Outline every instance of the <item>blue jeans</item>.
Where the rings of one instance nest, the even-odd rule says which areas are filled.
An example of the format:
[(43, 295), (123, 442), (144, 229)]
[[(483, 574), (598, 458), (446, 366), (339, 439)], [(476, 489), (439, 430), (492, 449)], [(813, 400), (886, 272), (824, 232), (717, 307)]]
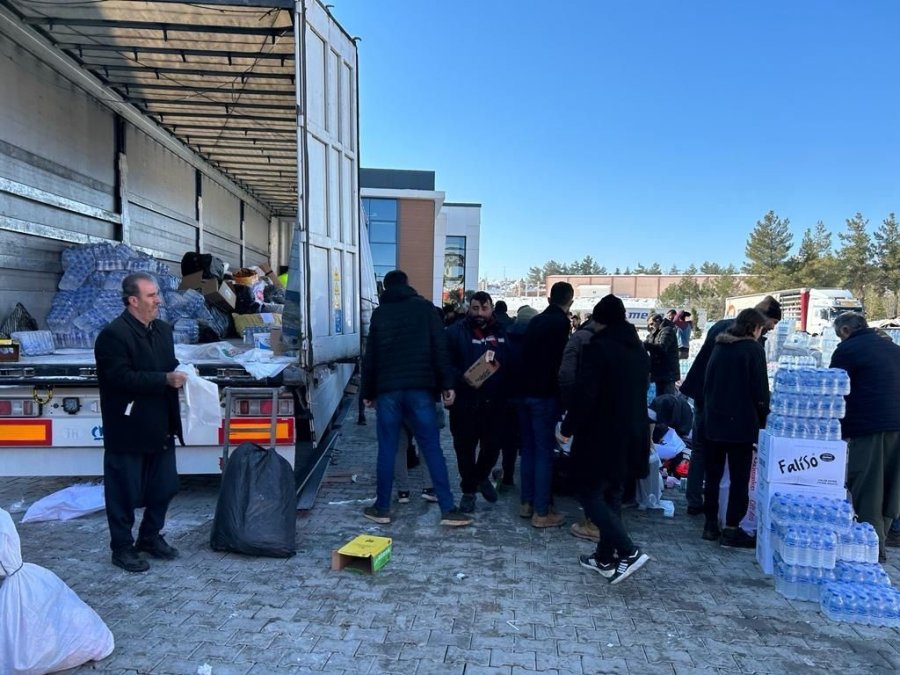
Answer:
[(532, 503), (535, 514), (543, 516), (549, 512), (551, 497), (553, 452), (555, 445), (555, 426), (559, 418), (560, 412), (557, 400), (550, 398), (529, 398), (524, 399), (519, 408), (519, 418), (521, 433), (521, 503)]
[(380, 510), (389, 510), (391, 499), (395, 460), (402, 425), (404, 418), (411, 427), (419, 449), (426, 463), (441, 510), (447, 512), (454, 508), (455, 504), (450, 488), (446, 464), (440, 444), (438, 426), (433, 395), (429, 390), (397, 390), (379, 394), (376, 399), (378, 449), (376, 467), (376, 496), (375, 507)]

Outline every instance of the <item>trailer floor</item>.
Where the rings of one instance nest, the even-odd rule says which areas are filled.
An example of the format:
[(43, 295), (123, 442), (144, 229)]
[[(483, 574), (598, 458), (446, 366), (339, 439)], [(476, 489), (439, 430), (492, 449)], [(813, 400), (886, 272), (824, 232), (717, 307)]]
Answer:
[[(175, 562), (152, 561), (149, 573), (131, 576), (110, 565), (105, 517), (102, 513), (67, 522), (20, 524), (22, 507), (79, 479), (7, 479), (0, 483), (0, 506), (14, 511), (26, 560), (52, 569), (103, 617), (115, 635), (116, 650), (109, 658), (74, 672), (195, 674), (206, 663), (214, 673), (374, 672), (415, 673), (736, 673), (897, 672), (900, 668), (900, 631), (828, 622), (811, 603), (788, 601), (775, 592), (772, 580), (760, 574), (752, 553), (727, 550), (700, 539), (701, 521), (685, 515), (683, 495), (670, 489), (665, 496), (676, 501), (676, 517), (665, 520), (660, 512), (626, 512), (627, 527), (654, 559), (636, 575), (615, 588), (577, 564), (578, 554), (590, 552), (591, 544), (571, 537), (567, 529), (537, 530), (517, 516), (518, 496), (504, 492), (495, 506), (478, 499), (476, 526), (455, 530), (438, 527), (438, 507), (418, 499), (420, 470), (413, 470), (413, 503), (393, 506), (394, 524), (379, 527), (362, 518), (363, 501), (374, 495), (374, 416), (365, 427), (354, 424), (355, 410), (347, 420), (314, 508), (297, 516), (299, 555), (288, 560), (258, 559), (212, 552), (208, 544), (219, 479), (186, 477), (172, 506), (165, 534), (183, 555)], [(329, 571), (331, 551), (362, 532), (393, 537), (393, 559), (377, 575)], [(888, 573), (900, 584), (900, 550), (889, 549)], [(557, 504), (573, 523), (580, 515), (573, 500), (562, 497)], [(442, 441), (452, 474), (455, 463), (447, 430)]]

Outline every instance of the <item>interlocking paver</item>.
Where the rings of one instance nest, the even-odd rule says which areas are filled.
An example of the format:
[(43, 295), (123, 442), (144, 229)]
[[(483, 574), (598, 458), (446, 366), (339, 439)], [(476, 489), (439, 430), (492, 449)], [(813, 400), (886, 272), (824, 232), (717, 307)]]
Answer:
[[(518, 517), (518, 494), (506, 491), (495, 506), (478, 499), (475, 526), (453, 531), (437, 527), (438, 508), (417, 499), (408, 505), (393, 504), (394, 524), (377, 528), (361, 517), (362, 503), (332, 504), (374, 495), (374, 423), (344, 426), (334, 459), (333, 470), (358, 476), (355, 484), (335, 476), (323, 485), (313, 510), (297, 515), (298, 556), (288, 559), (255, 558), (212, 552), (208, 545), (218, 486), (218, 477), (184, 477), (165, 529), (168, 539), (183, 552), (177, 562), (151, 561), (150, 573), (132, 576), (110, 566), (104, 513), (71, 521), (19, 525), (24, 557), (57, 573), (106, 620), (116, 638), (116, 652), (104, 662), (82, 668), (80, 672), (193, 673), (206, 662), (216, 673), (428, 673), (478, 675), (485, 673), (718, 673), (897, 672), (900, 668), (900, 631), (828, 622), (812, 603), (785, 600), (774, 591), (772, 580), (761, 574), (750, 553), (727, 551), (700, 539), (701, 522), (684, 514), (683, 494), (669, 490), (665, 495), (676, 503), (676, 518), (664, 519), (659, 512), (626, 511), (624, 517), (635, 540), (649, 551), (654, 559), (632, 579), (615, 588), (577, 565), (577, 555), (591, 551), (592, 544), (571, 537), (565, 528), (540, 532)], [(329, 571), (331, 550), (364, 531), (394, 539), (393, 560), (376, 575)], [(82, 479), (12, 479), (0, 481), (0, 507), (24, 499), (25, 504)], [(582, 515), (572, 499), (560, 495), (556, 504), (573, 521)], [(888, 573), (900, 584), (897, 552), (889, 550)], [(454, 459), (446, 429), (442, 441), (455, 486)], [(420, 471), (411, 471), (412, 491), (419, 492)]]

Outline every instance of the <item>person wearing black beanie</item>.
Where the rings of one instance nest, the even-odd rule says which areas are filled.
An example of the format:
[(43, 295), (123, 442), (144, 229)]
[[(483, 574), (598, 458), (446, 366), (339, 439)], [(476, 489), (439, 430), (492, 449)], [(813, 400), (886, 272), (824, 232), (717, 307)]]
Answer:
[(634, 327), (627, 320), (624, 305), (617, 296), (607, 295), (598, 303), (592, 315), (597, 331), (584, 347), (572, 396), (573, 402), (559, 432), (563, 439), (572, 436), (573, 473), (577, 478), (578, 496), (586, 515), (599, 529), (600, 539), (594, 553), (580, 556), (580, 564), (615, 584), (627, 578), (648, 561), (650, 557), (637, 547), (629, 536), (621, 519), (621, 506), (625, 482), (648, 476), (651, 443), (646, 403), (646, 395), (649, 378), (649, 359)]

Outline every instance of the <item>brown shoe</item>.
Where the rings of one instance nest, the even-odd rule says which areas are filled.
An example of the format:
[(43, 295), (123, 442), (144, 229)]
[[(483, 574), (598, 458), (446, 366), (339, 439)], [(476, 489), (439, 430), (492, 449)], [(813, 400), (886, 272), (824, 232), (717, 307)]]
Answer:
[(520, 509), (519, 514), (521, 518), (532, 518), (534, 512), (532, 504), (528, 502), (520, 503)]
[(532, 516), (531, 523), (533, 527), (538, 528), (560, 527), (565, 521), (565, 517), (561, 514), (550, 511), (546, 515), (541, 516), (536, 513)]
[(578, 522), (571, 525), (570, 532), (573, 536), (598, 543), (600, 539), (599, 529), (588, 519), (586, 519), (582, 522)]

